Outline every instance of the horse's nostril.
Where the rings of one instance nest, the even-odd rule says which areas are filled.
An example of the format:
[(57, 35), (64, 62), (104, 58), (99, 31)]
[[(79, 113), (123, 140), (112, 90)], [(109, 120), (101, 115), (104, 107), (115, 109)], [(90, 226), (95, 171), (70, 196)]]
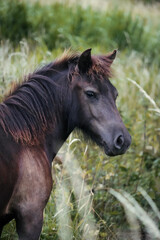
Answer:
[(119, 151), (122, 147), (124, 143), (124, 139), (123, 135), (119, 135), (115, 140), (114, 142), (115, 146), (115, 148), (119, 149)]

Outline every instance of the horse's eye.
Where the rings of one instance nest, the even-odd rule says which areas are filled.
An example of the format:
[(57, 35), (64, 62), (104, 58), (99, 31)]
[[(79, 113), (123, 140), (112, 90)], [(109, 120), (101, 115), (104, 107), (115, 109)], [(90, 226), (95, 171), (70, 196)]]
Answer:
[(88, 98), (96, 98), (96, 93), (92, 91), (86, 91), (85, 94), (86, 94)]

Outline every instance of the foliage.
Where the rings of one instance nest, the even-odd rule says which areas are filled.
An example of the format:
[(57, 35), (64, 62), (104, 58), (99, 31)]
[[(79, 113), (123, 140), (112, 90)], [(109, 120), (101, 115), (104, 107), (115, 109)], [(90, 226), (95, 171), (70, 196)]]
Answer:
[(160, 0), (141, 0), (146, 4), (152, 4), (157, 2), (158, 4), (160, 1)]
[(133, 16), (132, 12), (125, 11), (116, 7), (112, 7), (100, 13), (100, 12), (90, 7), (84, 9), (79, 5), (68, 6), (67, 3), (60, 3), (56, 2), (51, 5), (42, 5), (38, 2), (31, 4), (15, 0), (0, 0), (0, 40), (8, 39), (15, 44), (19, 42), (22, 38), (27, 38), (34, 43), (39, 42), (44, 42), (50, 50), (54, 48), (67, 48), (71, 46), (75, 49), (77, 46), (90, 47), (95, 47), (95, 45), (99, 45), (103, 47), (103, 49), (114, 48), (118, 48), (121, 50), (125, 49), (129, 50), (133, 49), (137, 51), (145, 54), (150, 62), (156, 58), (160, 58), (157, 54), (159, 50), (160, 32), (159, 26), (155, 27), (152, 21), (148, 22), (147, 19), (142, 16)]
[(27, 7), (25, 3), (18, 1), (14, 0), (10, 1), (3, 1), (1, 0), (0, 3), (0, 39), (9, 39), (14, 42), (19, 42), (22, 38), (26, 38), (28, 36), (29, 30), (29, 29), (31, 26), (27, 18)]

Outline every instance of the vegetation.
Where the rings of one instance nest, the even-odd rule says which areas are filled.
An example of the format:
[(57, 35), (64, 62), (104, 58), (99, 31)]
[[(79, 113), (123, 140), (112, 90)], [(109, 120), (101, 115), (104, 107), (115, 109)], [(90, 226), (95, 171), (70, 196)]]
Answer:
[[(74, 49), (83, 50), (89, 47), (93, 47), (93, 53), (108, 52), (117, 47), (120, 51), (114, 64), (115, 76), (112, 80), (119, 93), (117, 104), (125, 124), (132, 136), (132, 144), (126, 155), (108, 158), (98, 146), (84, 140), (80, 133), (75, 132), (68, 140), (68, 147), (73, 165), (77, 170), (74, 177), (65, 164), (55, 163), (53, 168), (54, 174), (54, 185), (51, 197), (45, 211), (45, 219), (41, 239), (49, 240), (64, 239), (97, 239), (101, 240), (108, 239), (124, 239), (121, 233), (124, 232), (127, 240), (128, 226), (122, 206), (111, 193), (108, 189), (121, 189), (132, 194), (147, 212), (151, 213), (151, 208), (148, 203), (137, 189), (142, 186), (160, 209), (160, 119), (160, 100), (159, 96), (160, 90), (160, 30), (159, 26), (160, 12), (156, 12), (160, 7), (156, 1), (143, 1), (139, 3), (135, 1), (125, 1), (125, 7), (118, 7), (119, 1), (109, 1), (109, 5), (101, 11), (89, 6), (85, 8), (70, 2), (44, 4), (30, 2), (11, 0), (0, 0), (0, 38), (1, 42), (0, 49), (0, 97), (1, 101), (4, 95), (12, 86), (14, 82), (21, 81), (23, 76), (34, 70), (37, 66), (49, 62), (62, 53), (64, 49), (70, 47)], [(4, 230), (2, 239), (16, 239), (13, 221)], [(68, 157), (62, 149), (59, 155), (64, 163)], [(74, 179), (79, 179), (79, 192), (75, 189)], [(156, 214), (152, 211), (152, 218), (159, 224)], [(82, 195), (78, 195), (82, 186), (84, 191)], [(83, 203), (82, 196), (87, 200)], [(143, 10), (140, 15), (139, 7)], [(67, 223), (62, 221), (67, 218)]]
[(150, 20), (148, 16), (142, 17), (137, 15), (133, 16), (131, 10), (126, 12), (122, 9), (120, 9), (115, 5), (109, 9), (100, 13), (95, 9), (94, 9), (89, 6), (85, 9), (79, 5), (74, 4), (69, 8), (65, 2), (64, 4), (56, 2), (51, 5), (44, 5), (43, 7), (37, 2), (33, 4), (15, 0), (5, 0), (7, 1), (0, 0), (0, 40), (10, 39), (14, 44), (18, 44), (20, 40), (27, 38), (36, 44), (37, 41), (44, 42), (49, 49), (70, 47), (77, 48), (77, 46), (81, 46), (85, 47), (89, 46), (94, 47), (98, 45), (103, 46), (103, 49), (113, 48), (117, 48), (121, 50), (126, 49), (130, 51), (135, 50), (139, 52), (144, 53), (147, 58), (152, 60), (158, 58), (159, 63), (160, 58), (157, 53), (160, 49), (159, 43), (160, 41), (160, 28), (154, 25), (153, 21), (147, 22)]

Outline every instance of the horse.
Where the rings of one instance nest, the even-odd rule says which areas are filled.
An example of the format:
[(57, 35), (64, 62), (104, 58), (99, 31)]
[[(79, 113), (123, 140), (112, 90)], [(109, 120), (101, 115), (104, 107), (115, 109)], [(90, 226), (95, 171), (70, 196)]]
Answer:
[(107, 155), (112, 156), (124, 154), (131, 143), (131, 137), (122, 120), (116, 106), (116, 100), (118, 93), (116, 89), (109, 80), (112, 76), (111, 65), (116, 56), (116, 50), (106, 55), (91, 55), (91, 49), (88, 49), (81, 53), (67, 53), (47, 65), (35, 70), (33, 73), (25, 77), (22, 83), (16, 85), (14, 89), (4, 99), (0, 105), (0, 236), (4, 225), (13, 219), (16, 221), (16, 230), (20, 240), (38, 240), (42, 229), (43, 219), (43, 211), (51, 194), (52, 184), (51, 168), (52, 162), (58, 151), (69, 135), (75, 128), (80, 129), (101, 147), (102, 147)]

